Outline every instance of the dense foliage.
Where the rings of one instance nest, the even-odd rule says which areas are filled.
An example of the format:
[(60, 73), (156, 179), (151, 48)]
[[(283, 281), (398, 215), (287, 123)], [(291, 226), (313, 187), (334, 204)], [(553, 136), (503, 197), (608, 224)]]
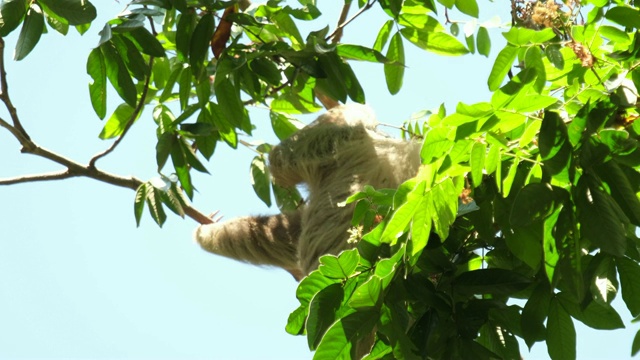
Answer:
[[(273, 130), (282, 139), (297, 131), (293, 115), (312, 112), (338, 102), (365, 102), (365, 92), (347, 61), (355, 60), (381, 63), (390, 93), (396, 94), (402, 88), (404, 47), (411, 44), (438, 55), (490, 54), (491, 43), (486, 26), (502, 25), (507, 45), (500, 49), (487, 83), (492, 95), (485, 103), (459, 104), (453, 112), (443, 108), (405, 126), (407, 137), (423, 139), (421, 172), (397, 189), (370, 189), (344, 200), (357, 203), (353, 223), (357, 249), (321, 258), (322, 265), (300, 283), (297, 294), (301, 306), (290, 315), (287, 332), (306, 335), (317, 359), (350, 358), (369, 342), (374, 348), (365, 358), (520, 359), (518, 338), (529, 346), (544, 340), (553, 359), (576, 358), (574, 319), (599, 330), (624, 327), (611, 302), (619, 290), (631, 315), (640, 317), (640, 241), (635, 232), (640, 223), (640, 124), (637, 106), (640, 81), (640, 11), (632, 0), (510, 1), (511, 24), (478, 23), (479, 4), (474, 0), (358, 0), (356, 17), (377, 5), (390, 17), (380, 28), (374, 47), (339, 43), (342, 31), (348, 31), (348, 17), (330, 33), (328, 28), (301, 34), (299, 24), (321, 16), (313, 0), (301, 0), (296, 5), (274, 0), (252, 5), (247, 1), (190, 0), (132, 0), (127, 11), (104, 25), (98, 46), (88, 54), (87, 71), (93, 80), (89, 88), (92, 105), (100, 120), (110, 113), (100, 136), (119, 142), (146, 107), (152, 107), (157, 129), (157, 165), (162, 177), (146, 183), (107, 178), (113, 185), (136, 187), (135, 216), (139, 222), (146, 203), (158, 225), (166, 221), (165, 207), (182, 216), (195, 192), (189, 171), (207, 171), (200, 158), (210, 159), (220, 141), (237, 148), (239, 133), (251, 134), (254, 127), (245, 108), (258, 103), (270, 107)], [(25, 59), (47, 29), (66, 34), (72, 26), (82, 34), (96, 17), (96, 9), (86, 0), (3, 0), (0, 6), (0, 37), (20, 30), (14, 59)], [(265, 164), (269, 145), (261, 145), (251, 168), (257, 196), (270, 205), (272, 191), (281, 210), (297, 206), (301, 197), (295, 190), (272, 185)], [(1, 98), (13, 118), (0, 124), (20, 140), (25, 150), (67, 165), (74, 173), (101, 179), (94, 164), (109, 151), (94, 157), (85, 169), (36, 150), (13, 111), (3, 78)], [(106, 109), (109, 83), (123, 102), (115, 109)], [(630, 346), (632, 354), (640, 352), (640, 332)], [(449, 21), (451, 13), (469, 21)], [(351, 0), (339, 5), (345, 15)]]

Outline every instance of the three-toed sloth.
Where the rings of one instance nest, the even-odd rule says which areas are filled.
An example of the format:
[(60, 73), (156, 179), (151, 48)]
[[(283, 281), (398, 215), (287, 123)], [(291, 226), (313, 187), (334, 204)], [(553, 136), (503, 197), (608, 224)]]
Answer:
[(227, 257), (255, 264), (278, 266), (290, 272), (298, 279), (317, 268), (320, 255), (335, 254), (354, 246), (348, 242), (354, 204), (338, 206), (351, 195), (362, 190), (366, 184), (378, 188), (395, 188), (404, 181), (416, 175), (420, 164), (420, 143), (390, 138), (386, 134), (376, 131), (377, 121), (369, 108), (361, 105), (345, 105), (331, 109), (313, 122), (273, 148), (269, 155), (270, 172), (276, 184), (287, 187), (303, 183), (307, 186), (309, 197), (306, 203), (296, 211), (269, 216), (254, 216), (237, 218), (229, 221), (199, 226), (194, 237), (205, 250)]

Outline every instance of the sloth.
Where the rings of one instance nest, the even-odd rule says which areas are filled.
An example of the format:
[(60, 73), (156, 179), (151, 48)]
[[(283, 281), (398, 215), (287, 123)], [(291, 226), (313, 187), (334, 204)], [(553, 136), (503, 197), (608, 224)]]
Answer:
[(297, 210), (269, 216), (251, 216), (199, 226), (195, 232), (195, 240), (207, 251), (233, 259), (258, 265), (269, 265), (283, 268), (299, 280), (319, 266), (319, 257), (326, 254), (336, 254), (355, 245), (348, 242), (354, 204), (339, 204), (368, 185), (377, 188), (396, 188), (403, 182), (415, 176), (420, 165), (420, 142), (395, 139), (375, 129), (378, 124), (372, 111), (365, 105), (343, 105), (331, 109), (311, 123), (273, 148), (269, 155), (270, 172), (274, 183), (284, 187), (289, 187), (304, 184), (308, 191), (308, 201)]

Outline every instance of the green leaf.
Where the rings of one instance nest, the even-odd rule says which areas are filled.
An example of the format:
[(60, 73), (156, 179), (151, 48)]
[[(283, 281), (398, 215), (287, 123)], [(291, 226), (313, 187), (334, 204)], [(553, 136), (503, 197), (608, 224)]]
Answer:
[(211, 121), (200, 121), (202, 113), (207, 114), (207, 110), (199, 112), (201, 113), (198, 116), (198, 121), (195, 123), (181, 123), (180, 126), (181, 133), (189, 137), (196, 137), (209, 136), (216, 130)]
[(517, 112), (527, 113), (528, 112), (534, 112), (539, 110), (544, 109), (556, 103), (558, 100), (556, 97), (544, 95), (530, 94), (521, 94), (509, 103), (507, 107)]
[(581, 226), (581, 234), (587, 238), (595, 245), (601, 248), (601, 250), (615, 256), (624, 256), (627, 245), (625, 226), (628, 220), (622, 211), (609, 194), (606, 193), (597, 179), (589, 173), (585, 173), (580, 177), (575, 191), (576, 205), (579, 219)]
[(508, 295), (522, 290), (530, 285), (530, 279), (518, 273), (503, 269), (492, 268), (488, 269), (481, 269), (462, 273), (453, 280), (453, 285), (456, 292), (467, 295), (480, 294)]
[(530, 119), (524, 132), (520, 138), (519, 143), (519, 147), (523, 148), (530, 144), (538, 133), (541, 127), (542, 121), (535, 119)]
[[(323, 108), (314, 102), (313, 98), (309, 99), (299, 92), (291, 89), (286, 89), (283, 93), (275, 98), (270, 105), (271, 110), (280, 113), (294, 114), (311, 113), (318, 111)], [(315, 87), (315, 81), (313, 83)]]
[(209, 109), (211, 113), (211, 117), (214, 125), (217, 129), (222, 140), (226, 142), (229, 146), (235, 149), (237, 146), (238, 141), (237, 136), (237, 132), (226, 120), (225, 114), (222, 112), (221, 107), (217, 104), (210, 102), (209, 105)]
[(150, 69), (149, 66), (133, 43), (127, 38), (118, 34), (114, 34), (111, 41), (116, 47), (131, 75), (140, 81), (144, 81), (150, 73)]
[(192, 34), (196, 25), (197, 17), (195, 13), (191, 11), (189, 12), (182, 12), (178, 20), (176, 30), (176, 39), (175, 41), (177, 53), (177, 57), (180, 62), (187, 62), (189, 58), (189, 54), (190, 50)]
[(42, 11), (38, 5), (34, 3), (31, 6), (27, 14), (20, 33), (17, 43), (14, 55), (14, 60), (18, 61), (23, 59), (31, 52), (38, 42), (45, 28)]
[(542, 220), (551, 215), (560, 204), (559, 201), (569, 197), (565, 190), (561, 188), (552, 186), (546, 183), (531, 183), (522, 188), (518, 193), (513, 203), (510, 215), (510, 222), (512, 226), (526, 226), (534, 222)]
[(96, 8), (87, 0), (40, 0), (38, 1), (58, 16), (66, 20), (68, 24), (73, 26), (91, 23), (96, 17)]
[(166, 206), (173, 212), (184, 219), (184, 207), (186, 206), (186, 202), (183, 195), (182, 189), (178, 189), (177, 184), (172, 183), (167, 180), (165, 180), (170, 187), (166, 190), (160, 192), (162, 203)]
[(136, 27), (130, 31), (125, 33), (125, 35), (132, 40), (140, 50), (142, 52), (148, 55), (156, 57), (166, 57), (165, 51), (162, 45), (158, 39), (149, 32), (150, 31), (143, 27)]
[(361, 360), (370, 360), (385, 359), (385, 355), (391, 355), (393, 351), (392, 347), (381, 340), (377, 340), (373, 346), (372, 350)]
[(535, 223), (527, 226), (514, 228), (505, 235), (505, 242), (508, 248), (515, 256), (526, 264), (532, 269), (537, 270), (540, 266), (543, 255), (542, 247), (543, 229), (540, 223)]
[(334, 99), (344, 103), (347, 99), (347, 92), (345, 80), (342, 71), (342, 59), (339, 58), (335, 52), (330, 52), (318, 56), (318, 62), (321, 68), (325, 73), (326, 76), (322, 78), (317, 78), (316, 85), (320, 90)]
[(568, 140), (568, 134), (566, 126), (558, 114), (552, 111), (546, 111), (541, 125), (538, 144), (540, 149), (540, 154), (544, 163), (545, 168), (552, 174), (558, 174), (568, 166), (572, 150), (571, 144)]
[(137, 98), (137, 92), (134, 84), (131, 78), (120, 53), (119, 52), (112, 41), (108, 41), (99, 46), (105, 60), (107, 76), (112, 85), (120, 96), (127, 104), (133, 108), (136, 106)]
[(133, 108), (127, 104), (120, 104), (116, 109), (109, 119), (108, 119), (99, 136), (102, 140), (110, 139), (119, 136), (123, 134), (124, 130), (131, 118), (134, 112), (134, 108)]
[(547, 326), (547, 345), (549, 354), (551, 359), (568, 360), (576, 358), (576, 335), (574, 325), (569, 315), (556, 298), (553, 298), (550, 305)]
[(358, 45), (346, 44), (339, 44), (336, 48), (337, 54), (342, 57), (347, 59), (380, 63), (388, 63), (393, 62), (378, 51), (373, 49)]
[(454, 144), (453, 140), (456, 132), (449, 128), (443, 127), (439, 127), (431, 130), (427, 133), (423, 144), (421, 150), (420, 154), (424, 164), (429, 164), (445, 155), (451, 148)]
[(282, 11), (278, 11), (271, 19), (278, 28), (278, 29), (282, 30), (283, 34), (291, 41), (292, 45), (295, 49), (299, 49), (303, 46), (304, 42), (295, 22), (291, 18), (287, 13)]
[(592, 261), (592, 264), (598, 264), (596, 265), (592, 275), (589, 288), (594, 301), (600, 305), (603, 305), (609, 307), (611, 302), (618, 292), (618, 286), (617, 275), (614, 267), (612, 258), (607, 256), (600, 256), (600, 261)]
[(544, 323), (548, 313), (552, 294), (548, 284), (543, 279), (535, 288), (524, 307), (522, 311), (521, 324), (523, 338), (530, 349), (536, 341), (544, 340), (546, 331)]
[(174, 168), (179, 181), (182, 188), (189, 198), (189, 199), (193, 199), (193, 193), (194, 189), (191, 180), (191, 178), (185, 151), (182, 146), (173, 146), (171, 149), (171, 157)]
[(607, 184), (613, 198), (634, 225), (640, 226), (640, 201), (628, 178), (616, 161), (611, 160), (595, 167), (596, 172), (603, 182)]
[(571, 316), (592, 328), (600, 330), (612, 330), (624, 328), (624, 323), (619, 315), (612, 306), (605, 304), (604, 305), (596, 301), (590, 301), (587, 305), (575, 303), (571, 299), (572, 295), (562, 292), (558, 297), (562, 306)]
[(555, 231), (558, 227), (558, 219), (562, 211), (562, 207), (558, 207), (551, 215), (544, 220), (543, 249), (545, 270), (548, 279), (550, 283), (554, 283), (554, 278), (556, 266), (560, 257), (557, 246), (558, 242), (565, 239), (558, 239), (558, 233)]
[(476, 41), (478, 53), (487, 57), (489, 56), (491, 47), (491, 42), (489, 34), (487, 28), (480, 26), (478, 30), (478, 35), (477, 33)]
[(171, 64), (167, 58), (156, 58), (153, 62), (152, 72), (153, 76), (153, 82), (157, 89), (164, 89), (167, 85), (171, 76)]
[(474, 186), (475, 187), (479, 186), (482, 182), (483, 176), (483, 172), (486, 154), (486, 149), (487, 147), (485, 143), (477, 142), (473, 146), (471, 153), (470, 163), (471, 167), (471, 173)]
[(463, 13), (473, 17), (477, 18), (479, 14), (479, 9), (476, 0), (456, 0), (455, 5), (455, 7)]
[(328, 286), (318, 292), (312, 299), (309, 305), (309, 312), (305, 326), (307, 334), (307, 339), (310, 350), (316, 349), (327, 329), (334, 323), (337, 312), (342, 302), (344, 295), (344, 291), (341, 284), (337, 283)]
[(631, 356), (633, 356), (637, 355), (640, 351), (640, 329), (636, 334), (633, 341), (632, 346)]
[(192, 87), (191, 88), (192, 82), (192, 74), (191, 67), (188, 66), (183, 68), (179, 76), (178, 82), (179, 88), (179, 94), (180, 110), (185, 111), (188, 105)]
[(397, 21), (399, 25), (405, 26), (409, 28), (417, 29), (424, 32), (434, 33), (439, 32), (444, 32), (445, 30), (444, 26), (441, 25), (439, 21), (435, 18), (426, 13), (402, 13)]
[(349, 64), (345, 62), (341, 62), (341, 72), (343, 75), (346, 88), (350, 99), (354, 102), (364, 104), (365, 102), (365, 96), (364, 91), (359, 82), (357, 77)]
[(463, 55), (469, 53), (469, 50), (453, 36), (447, 33), (439, 32), (424, 31), (413, 28), (402, 28), (400, 31), (405, 38), (420, 48), (440, 55), (453, 56)]
[(427, 244), (430, 236), (432, 225), (432, 219), (428, 205), (432, 200), (429, 192), (424, 197), (419, 205), (418, 205), (413, 217), (411, 228), (411, 241), (413, 246), (411, 248), (411, 255), (414, 256), (421, 253)]
[(564, 58), (561, 51), (562, 47), (557, 44), (551, 44), (545, 48), (545, 54), (546, 56), (554, 67), (560, 70), (564, 69)]
[(269, 83), (275, 85), (279, 85), (282, 80), (282, 72), (274, 62), (268, 59), (264, 58), (256, 58), (249, 63), (249, 67), (253, 73), (259, 77), (265, 80)]
[(356, 345), (361, 338), (370, 334), (378, 320), (380, 314), (375, 310), (367, 310), (365, 311), (360, 311), (350, 314), (334, 323), (326, 332), (318, 346), (314, 355), (313, 359), (323, 360), (326, 359), (349, 359), (353, 358), (351, 354)]
[(221, 139), (218, 131), (213, 120), (209, 107), (202, 107), (197, 119), (196, 125), (199, 124), (207, 125), (211, 133), (196, 137), (196, 144), (198, 150), (208, 161), (214, 153), (217, 142)]
[(625, 257), (620, 257), (615, 260), (620, 278), (622, 293), (622, 297), (633, 317), (638, 317), (640, 314), (640, 302), (637, 300), (640, 299), (640, 265), (636, 262)]
[[(85, 23), (87, 24), (77, 25), (75, 27), (76, 31), (81, 35), (82, 35), (87, 32), (90, 28), (91, 23)], [(47, 16), (51, 15), (47, 13)], [(59, 19), (55, 19), (58, 20), (59, 22)]]
[(387, 58), (395, 62), (390, 64), (385, 63), (384, 68), (385, 78), (388, 90), (392, 94), (397, 94), (402, 86), (404, 74), (404, 65), (405, 57), (403, 43), (400, 33), (396, 32), (391, 39), (387, 54)]
[(305, 332), (305, 325), (307, 320), (308, 308), (306, 305), (301, 305), (289, 315), (287, 323), (285, 327), (286, 332), (292, 335), (303, 335)]
[(516, 58), (518, 52), (518, 48), (510, 45), (507, 45), (504, 49), (500, 51), (495, 61), (488, 79), (488, 86), (491, 91), (496, 91), (501, 85), (505, 77), (510, 70), (512, 65)]
[(415, 1), (411, 0), (409, 1), (405, 1), (402, 5), (401, 14), (424, 14), (430, 12), (438, 13), (434, 0), (419, 0)]
[(624, 45), (629, 44), (631, 41), (629, 34), (622, 30), (616, 27), (607, 25), (601, 25), (599, 29), (601, 35), (606, 38), (617, 44)]
[(413, 215), (422, 201), (422, 198), (425, 191), (425, 181), (422, 181), (414, 187), (407, 195), (406, 202), (399, 207), (393, 214), (382, 234), (380, 241), (384, 243), (389, 243), (393, 245), (404, 232), (411, 221)]
[(304, 203), (299, 191), (295, 188), (285, 188), (272, 183), (272, 188), (278, 208), (281, 212), (291, 211), (295, 211), (299, 210)]
[(321, 264), (318, 269), (325, 277), (340, 279), (347, 279), (354, 273), (358, 264), (359, 257), (357, 249), (352, 249), (343, 252), (337, 256), (333, 255), (325, 255), (319, 258)]
[(481, 102), (470, 105), (464, 104), (466, 103), (459, 102), (456, 107), (456, 112), (460, 114), (465, 115), (470, 117), (479, 118), (487, 116), (493, 113), (495, 110), (491, 104), (486, 102)]
[(239, 128), (250, 135), (252, 129), (249, 121), (247, 112), (241, 100), (239, 91), (230, 80), (217, 82), (215, 84), (215, 92), (218, 102), (220, 105), (219, 109), (225, 120), (230, 122), (234, 127)]
[(200, 74), (204, 67), (204, 63), (208, 57), (210, 47), (210, 43), (214, 30), (214, 15), (210, 13), (205, 13), (200, 19), (193, 32), (190, 43), (189, 56), (189, 62), (193, 70), (193, 73), (196, 78), (199, 78)]
[(485, 162), (485, 170), (487, 175), (493, 174), (496, 170), (500, 163), (500, 147), (496, 145), (492, 145), (489, 149)]
[(89, 55), (86, 66), (87, 72), (91, 77), (92, 81), (89, 85), (90, 98), (94, 110), (100, 119), (105, 119), (107, 106), (106, 103), (107, 98), (106, 79), (106, 75), (107, 73), (104, 56), (99, 48), (94, 48)]
[(383, 290), (382, 285), (382, 279), (378, 276), (374, 275), (364, 283), (356, 288), (351, 297), (348, 303), (350, 307), (360, 310), (378, 307), (381, 295)]
[(3, 0), (0, 4), (0, 37), (6, 37), (10, 33), (17, 28), (20, 24), (27, 11), (28, 5), (26, 0)]
[(524, 59), (526, 69), (531, 69), (535, 71), (536, 79), (534, 84), (533, 89), (536, 93), (540, 93), (543, 91), (546, 84), (546, 71), (544, 62), (542, 58), (542, 54), (543, 54), (539, 48), (534, 46), (529, 48), (526, 52)]
[(386, 44), (389, 38), (390, 33), (393, 28), (394, 22), (393, 20), (389, 20), (385, 22), (385, 23), (381, 28), (378, 34), (374, 44), (373, 47), (374, 50), (381, 52), (384, 47)]
[(268, 166), (266, 164), (264, 157), (260, 156), (255, 156), (251, 163), (251, 180), (252, 186), (257, 196), (269, 207), (271, 206), (271, 196), (270, 187), (271, 183)]
[(503, 35), (508, 42), (513, 45), (518, 46), (523, 46), (531, 44), (541, 44), (552, 39), (556, 36), (552, 28), (548, 28), (540, 30), (535, 30), (526, 28), (516, 27), (511, 27), (508, 32), (503, 33)]
[(605, 18), (617, 23), (626, 27), (636, 28), (636, 29), (640, 28), (640, 11), (634, 8), (625, 6), (617, 6), (609, 9), (605, 14)]
[(315, 295), (321, 290), (327, 287), (332, 284), (341, 282), (340, 279), (335, 279), (326, 277), (320, 272), (316, 270), (311, 273), (301, 281), (297, 288), (296, 293), (297, 298), (303, 306), (307, 306)]
[(292, 135), (296, 132), (302, 127), (302, 123), (295, 119), (284, 114), (278, 113), (274, 111), (270, 111), (270, 117), (272, 128), (278, 139), (282, 140), (286, 139)]
[(150, 187), (149, 186), (150, 190), (147, 195), (147, 204), (151, 215), (155, 222), (161, 227), (165, 223), (167, 217), (162, 204), (161, 196), (160, 192), (163, 191), (154, 187)]
[(459, 196), (461, 189), (455, 186), (451, 178), (447, 178), (435, 186), (431, 190), (431, 195), (432, 201), (429, 207), (432, 210), (430, 215), (433, 219), (434, 225), (434, 231), (442, 239), (448, 238), (450, 228), (454, 221), (457, 215)]
[(158, 141), (156, 145), (156, 160), (158, 168), (158, 171), (162, 170), (172, 151), (173, 147), (177, 145), (177, 138), (175, 134), (171, 132), (165, 132), (158, 137)]
[(136, 225), (139, 227), (141, 219), (142, 214), (144, 210), (145, 201), (147, 200), (147, 196), (149, 189), (147, 183), (143, 183), (137, 188), (134, 203), (134, 213), (136, 221)]
[[(470, 53), (475, 54), (476, 52), (476, 42), (475, 35), (472, 33), (470, 33), (467, 37), (466, 33), (464, 38), (467, 49), (468, 47)], [(458, 36), (454, 34), (456, 33), (451, 33), (455, 35), (453, 36)]]
[(516, 157), (511, 164), (508, 172), (502, 183), (502, 189), (503, 197), (508, 197), (511, 191), (513, 183), (515, 179), (520, 161), (518, 157)]

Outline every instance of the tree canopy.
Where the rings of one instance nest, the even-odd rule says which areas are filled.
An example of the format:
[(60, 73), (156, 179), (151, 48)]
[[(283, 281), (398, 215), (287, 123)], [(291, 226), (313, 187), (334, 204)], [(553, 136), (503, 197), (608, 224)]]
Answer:
[[(125, 11), (103, 25), (97, 46), (87, 54), (86, 71), (90, 77), (89, 98), (96, 117), (105, 120), (100, 137), (112, 144), (84, 164), (42, 147), (27, 133), (13, 103), (5, 70), (5, 36), (19, 31), (13, 59), (24, 60), (40, 42), (44, 31), (86, 33), (97, 15), (92, 3), (81, 0), (5, 0), (0, 3), (0, 98), (9, 116), (0, 120), (0, 125), (19, 141), (23, 151), (63, 165), (64, 171), (0, 179), (1, 186), (82, 176), (134, 190), (134, 217), (139, 225), (145, 209), (160, 226), (167, 221), (167, 211), (205, 223), (213, 221), (190, 204), (196, 195), (192, 172), (209, 172), (204, 160), (211, 160), (220, 144), (251, 147), (257, 154), (250, 166), (256, 196), (270, 206), (273, 198), (281, 211), (297, 207), (302, 197), (295, 189), (282, 189), (271, 182), (266, 164), (270, 145), (246, 142), (238, 135), (251, 135), (257, 125), (247, 109), (253, 106), (268, 108), (273, 131), (281, 140), (293, 134), (300, 126), (295, 117), (348, 101), (366, 103), (366, 92), (351, 66), (355, 60), (379, 64), (390, 94), (397, 94), (403, 86), (406, 47), (414, 46), (439, 56), (466, 56), (471, 67), (476, 57), (498, 53), (486, 83), (491, 96), (481, 102), (423, 112), (402, 127), (404, 137), (422, 141), (420, 172), (397, 189), (369, 189), (344, 200), (356, 203), (353, 224), (357, 232), (358, 248), (322, 258), (320, 268), (301, 281), (296, 294), (300, 305), (290, 316), (285, 330), (294, 335), (305, 335), (317, 359), (351, 358), (360, 344), (374, 333), (372, 349), (366, 359), (469, 358), (520, 358), (520, 346), (546, 342), (551, 359), (576, 359), (574, 320), (601, 331), (625, 326), (611, 303), (619, 292), (633, 318), (640, 316), (640, 240), (636, 234), (640, 221), (640, 161), (638, 111), (640, 12), (633, 1), (588, 0), (567, 2), (511, 0), (509, 23), (479, 18), (481, 4), (474, 0), (344, 0), (336, 27), (307, 30), (306, 23), (322, 16), (314, 1), (251, 3), (247, 1), (188, 0), (132, 0)], [(159, 176), (145, 181), (100, 170), (99, 163), (117, 147), (147, 108), (156, 126), (156, 163)], [(341, 42), (352, 21), (377, 7), (383, 10), (389, 20), (377, 25), (374, 46)], [(640, 332), (628, 343), (632, 354), (640, 352)], [(502, 40), (491, 39), (489, 29), (501, 28)], [(117, 96), (122, 104), (108, 108), (107, 97)], [(506, 44), (493, 50), (492, 43)]]

